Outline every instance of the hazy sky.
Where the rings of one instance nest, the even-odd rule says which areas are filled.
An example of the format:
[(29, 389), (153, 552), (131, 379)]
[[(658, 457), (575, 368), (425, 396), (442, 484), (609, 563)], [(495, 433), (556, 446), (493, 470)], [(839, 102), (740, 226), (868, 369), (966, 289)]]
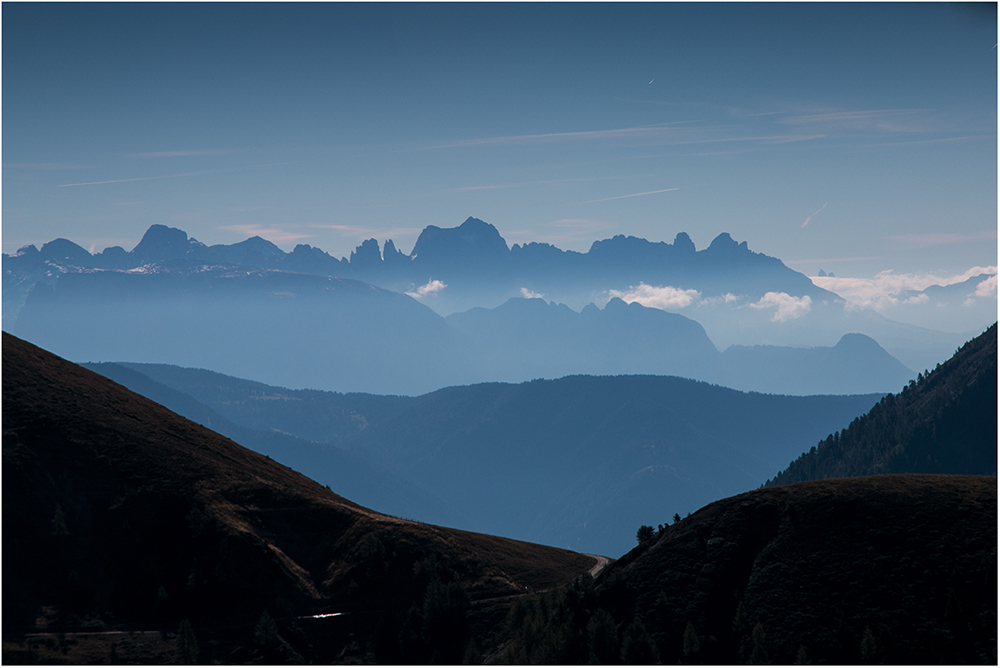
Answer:
[(700, 249), (722, 231), (811, 275), (822, 269), (846, 276), (874, 276), (878, 271), (955, 273), (997, 263), (997, 25), (995, 5), (917, 4), (312, 4), (2, 4), (3, 252), (64, 236), (96, 251), (115, 244), (131, 249), (151, 223), (178, 226), (205, 243), (234, 243), (257, 233), (286, 249), (305, 242), (342, 257), (367, 237), (391, 238), (407, 253), (425, 225), (456, 226), (471, 214), (495, 225), (508, 242), (547, 241), (565, 249), (586, 250), (593, 240), (623, 234), (668, 241), (686, 230)]

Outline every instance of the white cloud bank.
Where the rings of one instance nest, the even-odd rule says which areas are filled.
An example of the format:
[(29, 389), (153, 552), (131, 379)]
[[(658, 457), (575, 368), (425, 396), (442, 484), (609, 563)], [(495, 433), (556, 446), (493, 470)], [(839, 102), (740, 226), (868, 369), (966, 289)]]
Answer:
[(960, 274), (951, 276), (942, 276), (928, 273), (924, 274), (894, 273), (890, 270), (882, 271), (873, 278), (810, 277), (813, 283), (820, 287), (831, 291), (857, 305), (883, 310), (901, 303), (915, 305), (926, 303), (926, 294), (901, 300), (898, 296), (905, 291), (922, 291), (931, 286), (945, 286), (963, 282), (975, 276), (987, 274), (992, 276), (981, 282), (970, 296), (989, 297), (995, 293), (997, 266), (975, 266)]
[(749, 304), (750, 308), (761, 309), (775, 308), (775, 312), (771, 319), (775, 322), (783, 322), (801, 317), (811, 310), (812, 301), (809, 296), (795, 297), (783, 292), (768, 292), (757, 302)]
[(978, 297), (986, 298), (987, 297), (996, 296), (998, 283), (997, 280), (997, 275), (995, 272), (992, 276), (980, 282), (977, 286), (974, 294)]
[(609, 290), (609, 294), (612, 298), (617, 297), (628, 303), (636, 302), (644, 306), (671, 311), (686, 308), (700, 299), (701, 293), (693, 289), (685, 290), (669, 286), (656, 287), (641, 283), (637, 286), (632, 286), (627, 290), (622, 291), (616, 290)]
[(521, 287), (520, 291), (524, 298), (528, 299), (543, 298), (544, 294), (535, 292), (525, 287)]
[(421, 286), (417, 287), (415, 291), (409, 291), (405, 293), (407, 295), (417, 299), (431, 295), (434, 295), (444, 290), (448, 285), (442, 281), (435, 279), (431, 279), (429, 282)]

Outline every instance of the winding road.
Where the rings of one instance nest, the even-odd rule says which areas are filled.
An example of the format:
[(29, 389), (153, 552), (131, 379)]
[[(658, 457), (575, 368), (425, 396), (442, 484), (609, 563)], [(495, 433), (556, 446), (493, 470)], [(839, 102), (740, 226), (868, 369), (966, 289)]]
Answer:
[(588, 571), (592, 577), (596, 577), (603, 569), (611, 563), (611, 559), (606, 557), (592, 554), (586, 554), (594, 559), (598, 562)]

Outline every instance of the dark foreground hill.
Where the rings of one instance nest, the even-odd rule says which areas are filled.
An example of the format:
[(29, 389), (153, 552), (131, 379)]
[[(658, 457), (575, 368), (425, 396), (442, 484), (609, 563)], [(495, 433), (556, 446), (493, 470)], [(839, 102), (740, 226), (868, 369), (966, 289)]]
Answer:
[(894, 475), (820, 481), (758, 490), (718, 501), (654, 534), (599, 575), (595, 588), (577, 586), (551, 596), (520, 600), (509, 617), (507, 641), (496, 660), (523, 663), (711, 663), (926, 664), (997, 663), (997, 478), (969, 476)]
[[(105, 378), (3, 333), (3, 597), (4, 663), (40, 659), (24, 634), (42, 629), (57, 632), (182, 628), (176, 644), (166, 653), (111, 658), (144, 662), (174, 658), (220, 662), (308, 660), (329, 663), (342, 651), (362, 660), (459, 661), (471, 634), (465, 623), (469, 599), (485, 599), (564, 583), (593, 567), (595, 559), (572, 552), (432, 526), (382, 515), (354, 504), (304, 476), (183, 418)], [(343, 611), (351, 612), (339, 627), (330, 620), (303, 620), (278, 632), (274, 619)], [(200, 656), (191, 656), (190, 629), (202, 638)], [(79, 656), (63, 641), (70, 660), (95, 661), (108, 657)]]
[(844, 430), (834, 433), (794, 461), (767, 484), (778, 485), (807, 480), (886, 473), (949, 473), (997, 475), (997, 325), (994, 324), (982, 334), (964, 345), (948, 360), (926, 375), (921, 374), (897, 395), (888, 394), (866, 414), (856, 419)]

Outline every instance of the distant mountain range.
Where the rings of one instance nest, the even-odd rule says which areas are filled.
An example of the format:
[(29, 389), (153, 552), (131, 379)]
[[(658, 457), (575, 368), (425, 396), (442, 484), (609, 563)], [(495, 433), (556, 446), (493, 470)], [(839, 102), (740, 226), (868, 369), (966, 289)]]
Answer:
[[(4, 259), (5, 307), (31, 284), (9, 331), (70, 359), (164, 363), (206, 368), (279, 386), (414, 395), (448, 386), (490, 381), (518, 382), (576, 374), (653, 374), (678, 375), (748, 390), (790, 394), (869, 393), (895, 391), (915, 375), (871, 339), (855, 333), (835, 345), (791, 348), (776, 346), (732, 347), (720, 354), (702, 326), (686, 316), (613, 298), (601, 309), (591, 303), (580, 311), (538, 298), (515, 297), (494, 308), (475, 308), (444, 318), (412, 297), (358, 280), (289, 270), (309, 268), (260, 238), (229, 246), (203, 246), (179, 230), (154, 225), (132, 252), (110, 249), (94, 256), (66, 239)], [(592, 252), (598, 277), (631, 271), (681, 272), (706, 291), (712, 280), (799, 290), (803, 299), (822, 296), (804, 276), (732, 242), (718, 242), (700, 255), (680, 239), (672, 246), (627, 239), (596, 243)], [(413, 262), (439, 262), (457, 272), (473, 250), (508, 258), (520, 251), (508, 250), (494, 228), (474, 219), (451, 231), (430, 227), (417, 246)], [(360, 255), (327, 268), (366, 266)]]
[[(835, 295), (815, 286), (808, 278), (784, 266), (778, 259), (748, 250), (746, 242), (738, 243), (725, 233), (719, 235), (708, 248), (698, 252), (686, 233), (679, 233), (673, 244), (622, 236), (595, 242), (588, 253), (567, 252), (547, 244), (508, 245), (493, 225), (472, 217), (456, 228), (425, 227), (409, 256), (401, 253), (389, 239), (380, 252), (376, 239), (367, 240), (346, 258), (337, 259), (319, 249), (300, 243), (290, 254), (258, 236), (233, 245), (205, 246), (179, 229), (153, 224), (131, 252), (115, 246), (94, 255), (66, 238), (45, 243), (40, 250), (33, 245), (21, 248), (15, 256), (4, 256), (4, 271), (18, 277), (29, 275), (45, 281), (45, 273), (86, 269), (129, 270), (152, 264), (233, 265), (358, 279), (399, 292), (412, 291), (434, 279), (449, 285), (448, 293), (437, 301), (448, 301), (453, 293), (466, 293), (454, 303), (472, 300), (457, 311), (521, 295), (521, 287), (538, 293), (571, 291), (582, 294), (643, 282), (698, 290), (707, 296), (734, 292), (759, 297), (769, 290), (816, 299), (836, 299)], [(28, 288), (30, 281), (15, 286), (18, 293)]]
[[(511, 298), (542, 297), (554, 306), (565, 304), (578, 314), (616, 298), (677, 312), (700, 323), (719, 350), (735, 345), (834, 346), (845, 333), (862, 333), (877, 340), (909, 369), (931, 368), (966, 338), (888, 321), (874, 312), (845, 308), (846, 302), (775, 259), (755, 252), (723, 232), (705, 250), (697, 251), (687, 234), (680, 233), (672, 244), (621, 236), (595, 242), (587, 253), (564, 251), (546, 244), (507, 245), (494, 226), (472, 217), (456, 228), (426, 227), (408, 256), (387, 240), (381, 250), (374, 239), (367, 240), (347, 258), (336, 259), (317, 248), (299, 244), (290, 254), (258, 236), (232, 245), (205, 246), (178, 229), (154, 224), (131, 252), (115, 246), (95, 255), (69, 240), (59, 239), (3, 257), (3, 318), (5, 328), (73, 359), (122, 359), (122, 355), (106, 356), (87, 342), (66, 343), (60, 331), (78, 330), (82, 340), (109, 341), (107, 333), (44, 314), (44, 297), (28, 297), (50, 285), (60, 309), (64, 289), (89, 302), (112, 319), (136, 320), (145, 313), (128, 314), (122, 291), (155, 309), (154, 299), (167, 299), (171, 284), (177, 300), (210, 288), (220, 296), (245, 291), (253, 306), (264, 320), (286, 319), (291, 305), (276, 308), (269, 302), (299, 294), (314, 275), (313, 284), (359, 281), (396, 293), (405, 294), (473, 329), (489, 317), (462, 313), (483, 308), (513, 315), (517, 309), (503, 307)], [(472, 374), (481, 346), (447, 342), (449, 355), (424, 366), (418, 353), (399, 360), (392, 351), (420, 349), (432, 358), (436, 353), (421, 337), (443, 340), (440, 329), (407, 309), (390, 323), (376, 325), (368, 316), (330, 315), (351, 331), (341, 348), (358, 347), (351, 337), (378, 343), (401, 380), (411, 372), (421, 380), (406, 379), (394, 387), (377, 379), (379, 359), (367, 360), (371, 378), (348, 385), (338, 381), (351, 373), (339, 360), (323, 361), (329, 351), (314, 351), (309, 344), (289, 340), (287, 345), (310, 355), (323, 383), (292, 375), (287, 364), (281, 373), (263, 363), (239, 366), (226, 351), (204, 353), (220, 363), (163, 355), (131, 359), (201, 366), (277, 384), (359, 391), (418, 393), (451, 384), (500, 379)], [(521, 380), (547, 375), (545, 365), (560, 369), (551, 375), (592, 372), (602, 365), (612, 373), (647, 371), (626, 360), (613, 362), (622, 351), (657, 348), (658, 336), (641, 328), (611, 356), (600, 341), (584, 342), (580, 332), (561, 336), (583, 355), (572, 369), (551, 360), (502, 379)], [(650, 358), (659, 373), (680, 373), (705, 361), (704, 340), (685, 354), (662, 349)], [(247, 317), (225, 323), (226, 308), (209, 318), (222, 336), (251, 325)], [(898, 374), (852, 391), (893, 390), (899, 385)], [(586, 317), (573, 323), (598, 337), (613, 324), (592, 325)], [(710, 381), (728, 376), (702, 369), (692, 376)], [(772, 388), (768, 391), (834, 391), (819, 384), (811, 389)], [(187, 332), (170, 332), (176, 343), (198, 337)], [(520, 348), (511, 355), (526, 360), (540, 353)], [(291, 321), (304, 323), (314, 316), (295, 314)], [(440, 384), (428, 366), (444, 369)], [(163, 274), (160, 287), (147, 276)], [(453, 361), (464, 373), (446, 371)], [(32, 338), (49, 328), (46, 339)], [(820, 380), (828, 374), (804, 374)], [(499, 331), (519, 326), (503, 324)]]
[(230, 421), (253, 435), (225, 426), (217, 429), (287, 465), (302, 470), (364, 504), (390, 514), (613, 556), (622, 552), (633, 542), (634, 526), (655, 519), (650, 508), (666, 508), (684, 514), (713, 499), (756, 486), (809, 444), (877, 403), (879, 395), (789, 397), (745, 393), (675, 377), (631, 376), (603, 377), (578, 376), (513, 385), (498, 383), (451, 387), (415, 398), (286, 390), (195, 369), (143, 364), (93, 364), (88, 366), (194, 420)]

